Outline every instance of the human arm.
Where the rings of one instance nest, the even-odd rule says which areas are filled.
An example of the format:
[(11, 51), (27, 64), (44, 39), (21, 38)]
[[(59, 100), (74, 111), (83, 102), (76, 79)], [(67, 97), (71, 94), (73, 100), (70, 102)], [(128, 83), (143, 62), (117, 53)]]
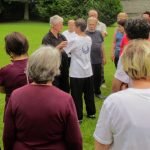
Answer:
[(98, 120), (96, 126), (95, 131), (93, 135), (95, 140), (95, 150), (106, 150), (104, 149), (108, 150), (110, 146), (113, 142), (113, 134), (112, 129), (113, 131), (112, 116), (112, 110), (113, 110), (110, 104), (107, 105), (109, 97), (104, 101), (104, 102), (102, 106), (101, 110), (99, 114)]
[(116, 31), (113, 37), (113, 39), (111, 51), (111, 60), (114, 61), (115, 56), (115, 52), (116, 42)]
[(10, 97), (6, 110), (4, 120), (4, 125), (3, 136), (3, 140), (4, 150), (8, 150), (13, 149), (13, 146), (15, 142), (15, 129), (14, 116), (12, 112), (12, 102)]
[(0, 93), (5, 93), (5, 87), (4, 86), (0, 86)]
[(113, 94), (115, 92), (117, 92), (124, 89), (126, 87), (127, 89), (130, 80), (128, 75), (124, 72), (123, 67), (121, 61), (121, 57), (118, 62), (117, 70), (116, 70), (112, 84), (112, 90)]
[(106, 62), (106, 57), (104, 49), (104, 44), (102, 42), (101, 46), (102, 54), (102, 62), (105, 66)]
[(95, 150), (109, 150), (109, 147), (111, 146), (103, 144), (102, 144), (95, 140)]
[(67, 112), (67, 120), (66, 124), (65, 139), (67, 145), (67, 149), (72, 150), (82, 150), (82, 140), (79, 124), (78, 122), (76, 109), (72, 98), (70, 96), (69, 102), (67, 108), (68, 109)]

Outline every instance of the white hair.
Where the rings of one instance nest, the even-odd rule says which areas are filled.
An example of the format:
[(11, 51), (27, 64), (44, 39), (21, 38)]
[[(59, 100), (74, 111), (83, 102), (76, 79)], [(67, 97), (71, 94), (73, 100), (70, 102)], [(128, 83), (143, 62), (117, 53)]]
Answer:
[(53, 15), (55, 16), (50, 17), (50, 24), (53, 25), (54, 25), (60, 22), (63, 22), (63, 18), (58, 15)]
[(53, 81), (55, 76), (59, 74), (60, 60), (60, 53), (57, 49), (50, 46), (42, 46), (42, 47), (35, 51), (29, 58), (27, 65), (27, 74), (31, 80), (37, 83), (45, 83), (49, 81)]

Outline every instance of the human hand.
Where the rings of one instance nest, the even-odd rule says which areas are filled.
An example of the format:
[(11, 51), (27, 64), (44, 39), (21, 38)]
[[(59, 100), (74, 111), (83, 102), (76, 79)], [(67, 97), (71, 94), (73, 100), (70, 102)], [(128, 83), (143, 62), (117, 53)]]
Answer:
[(67, 41), (63, 41), (58, 45), (55, 47), (58, 48), (60, 50), (67, 46), (68, 42)]

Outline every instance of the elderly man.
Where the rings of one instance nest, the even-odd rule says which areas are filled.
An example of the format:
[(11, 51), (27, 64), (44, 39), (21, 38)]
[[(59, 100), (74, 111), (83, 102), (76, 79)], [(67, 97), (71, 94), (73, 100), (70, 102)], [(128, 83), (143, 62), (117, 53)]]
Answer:
[(75, 32), (75, 20), (69, 20), (68, 23), (68, 30), (66, 30), (62, 33), (66, 38), (69, 42), (70, 41), (74, 39), (77, 35)]
[(103, 97), (102, 97), (100, 88), (101, 84), (101, 67), (102, 63), (105, 64), (105, 56), (103, 42), (103, 37), (100, 31), (96, 30), (97, 20), (95, 17), (89, 17), (87, 21), (88, 30), (86, 32), (87, 35), (91, 37), (92, 41), (91, 52), (91, 60), (93, 72), (94, 82), (94, 88), (95, 96), (101, 99), (101, 98), (105, 98)]
[[(96, 30), (98, 30), (102, 33), (103, 37), (107, 36), (108, 32), (107, 34), (106, 25), (102, 22), (98, 21), (97, 24)], [(88, 13), (89, 18), (90, 17), (93, 17), (97, 19), (98, 19), (98, 12), (95, 10), (90, 10)]]
[[(103, 37), (106, 37), (107, 35), (106, 25), (102, 22), (98, 21), (97, 23), (96, 30), (98, 30), (102, 33)], [(97, 19), (98, 19), (98, 12), (95, 10), (93, 9), (89, 11), (88, 14), (89, 17), (93, 17)], [(106, 88), (104, 76), (104, 67), (102, 63), (102, 65), (101, 72), (102, 70), (101, 75), (101, 81), (102, 87)]]
[(150, 11), (145, 11), (142, 16), (142, 17), (148, 21), (150, 24)]
[(60, 70), (60, 75), (56, 77), (53, 83), (53, 84), (62, 90), (66, 92), (69, 92), (69, 83), (68, 76), (69, 72), (68, 67), (69, 66), (68, 62), (68, 58), (67, 54), (63, 51), (61, 50), (67, 45), (67, 41), (65, 37), (61, 34), (60, 33), (63, 27), (63, 18), (57, 15), (53, 15), (55, 16), (50, 17), (50, 22), (51, 28), (49, 32), (45, 35), (42, 41), (42, 44), (45, 45), (51, 45), (59, 49), (61, 53), (62, 56)]

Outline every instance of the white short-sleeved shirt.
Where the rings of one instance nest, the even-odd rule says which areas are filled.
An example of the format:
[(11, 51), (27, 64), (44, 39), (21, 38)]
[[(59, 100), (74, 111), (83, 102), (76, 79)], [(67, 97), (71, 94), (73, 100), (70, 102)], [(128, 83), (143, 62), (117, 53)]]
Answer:
[(66, 37), (67, 41), (71, 41), (78, 35), (74, 32), (70, 32), (67, 30), (62, 33), (65, 37)]
[(105, 100), (101, 110), (94, 134), (94, 138), (99, 142), (102, 144), (112, 144), (111, 146), (111, 150), (149, 150), (150, 148), (150, 116), (149, 118), (150, 110), (150, 89), (138, 89), (128, 88), (128, 89), (115, 93), (111, 95)]
[(73, 40), (68, 42), (68, 44), (66, 48), (63, 49), (67, 52), (65, 53), (71, 53), (71, 62), (69, 72), (69, 76), (71, 77), (78, 78), (82, 78), (89, 77), (93, 75), (92, 70), (90, 54), (91, 52), (91, 47), (92, 41), (90, 37), (86, 35), (87, 36), (81, 36), (77, 35), (77, 37)]
[(122, 63), (121, 60), (121, 56), (118, 62), (117, 69), (115, 73), (114, 77), (124, 83), (127, 83), (129, 86), (130, 87), (132, 83), (132, 81), (129, 77), (125, 72), (123, 69)]
[(102, 22), (98, 21), (97, 25), (96, 30), (100, 30), (99, 31), (104, 33), (107, 34), (107, 29), (106, 25)]

